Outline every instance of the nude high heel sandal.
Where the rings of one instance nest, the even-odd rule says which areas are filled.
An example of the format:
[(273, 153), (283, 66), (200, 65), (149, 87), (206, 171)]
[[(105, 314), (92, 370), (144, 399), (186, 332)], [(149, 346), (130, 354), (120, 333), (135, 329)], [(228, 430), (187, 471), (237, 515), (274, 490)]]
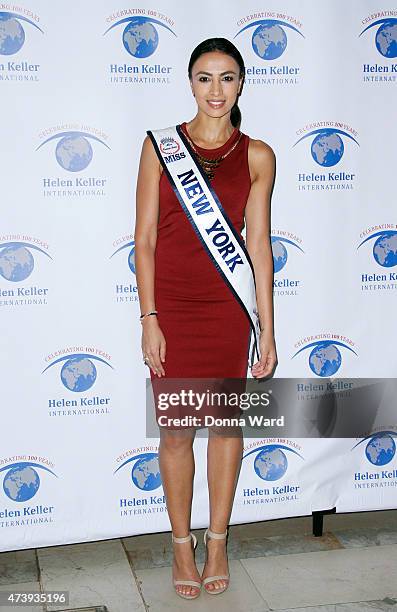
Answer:
[[(219, 594), (223, 592), (227, 589), (229, 585), (230, 575), (226, 575), (209, 576), (203, 579), (202, 583), (205, 589), (208, 594)], [(208, 527), (204, 534), (204, 542), (206, 549), (206, 559), (208, 551), (207, 546), (207, 536), (213, 539), (227, 539), (228, 529), (223, 533), (218, 533), (211, 531)], [(215, 588), (208, 590), (205, 585), (215, 581), (218, 580), (227, 580), (225, 587)]]
[[(193, 599), (197, 598), (200, 594), (201, 590), (201, 582), (193, 580), (187, 580), (173, 579), (173, 584), (175, 588), (178, 585), (185, 585), (197, 588), (197, 593), (189, 594), (191, 595), (185, 594), (175, 589), (175, 592), (181, 597), (187, 599)], [(197, 545), (197, 540), (196, 536), (191, 532), (188, 537), (177, 538), (172, 533), (172, 542), (179, 543), (185, 543), (193, 540), (193, 549), (194, 551)]]

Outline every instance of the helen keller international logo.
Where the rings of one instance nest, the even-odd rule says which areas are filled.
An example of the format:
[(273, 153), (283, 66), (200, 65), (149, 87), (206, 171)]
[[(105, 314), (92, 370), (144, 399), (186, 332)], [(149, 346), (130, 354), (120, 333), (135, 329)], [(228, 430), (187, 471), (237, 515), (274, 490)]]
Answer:
[[(366, 62), (363, 65), (363, 78), (364, 82), (380, 83), (391, 82), (396, 82), (397, 77), (397, 38), (397, 10), (386, 10), (377, 12), (366, 17), (361, 21), (364, 27), (358, 36), (371, 40), (375, 54), (377, 57), (378, 61)], [(374, 57), (373, 54), (367, 58)]]
[[(42, 177), (43, 193), (45, 197), (78, 197), (91, 196), (98, 197), (106, 195), (105, 190), (107, 178), (95, 176), (94, 156), (94, 155), (102, 146), (109, 150), (111, 149), (107, 143), (108, 137), (103, 131), (88, 126), (76, 124), (53, 126), (42, 131), (39, 135), (41, 142), (36, 151), (44, 147), (52, 149), (54, 156), (47, 161), (48, 168), (54, 170), (59, 169), (63, 172), (62, 176)], [(87, 171), (83, 176), (77, 174)], [(87, 176), (88, 171), (93, 174)], [(92, 170), (90, 165), (94, 166)]]
[[(41, 483), (38, 471), (42, 470), (56, 477), (58, 476), (49, 468), (54, 467), (52, 462), (40, 457), (25, 455), (18, 455), (18, 461), (10, 461), (9, 459), (0, 462), (7, 464), (0, 467), (0, 472), (3, 472), (3, 491), (9, 501), (18, 502), (26, 502), (32, 499), (36, 495), (40, 488)], [(27, 516), (35, 514), (41, 514), (41, 512), (29, 512), (24, 509), (23, 516)], [(19, 514), (10, 514), (6, 517), (17, 516), (22, 516)], [(40, 506), (42, 509), (46, 506)], [(3, 519), (5, 514), (2, 514)]]
[(295, 348), (298, 348), (297, 352), (291, 357), (294, 358), (301, 353), (309, 349), (308, 364), (311, 370), (316, 376), (323, 377), (330, 377), (337, 373), (341, 367), (342, 363), (342, 357), (340, 348), (344, 348), (356, 355), (358, 355), (353, 348), (354, 344), (351, 340), (341, 335), (328, 333), (329, 334), (321, 334), (302, 339), (295, 344)]
[[(373, 269), (361, 273), (361, 283), (363, 291), (369, 291), (390, 290), (397, 289), (397, 224), (389, 223), (368, 228), (360, 233), (360, 241), (357, 248), (373, 254), (370, 260), (374, 265)], [(368, 245), (372, 245), (372, 249), (368, 248)]]
[(273, 285), (273, 291), (274, 295), (283, 296), (290, 296), (297, 295), (301, 284), (301, 280), (296, 278), (291, 278), (288, 274), (288, 268), (287, 263), (291, 257), (295, 260), (295, 248), (302, 253), (304, 252), (300, 245), (303, 240), (290, 232), (282, 230), (272, 230), (270, 238), (273, 257), (274, 276)]
[(127, 57), (133, 63), (109, 63), (110, 82), (114, 83), (135, 84), (169, 84), (173, 67), (162, 63), (159, 59), (152, 61), (152, 56), (158, 56), (160, 46), (160, 36), (167, 33), (171, 38), (176, 36), (173, 19), (157, 10), (142, 8), (133, 8), (114, 12), (106, 20), (109, 25), (103, 35), (107, 35), (116, 28), (121, 32), (121, 40), (118, 47), (123, 50)]
[[(387, 486), (396, 486), (397, 476), (397, 467), (393, 467), (389, 464), (395, 459), (396, 449), (395, 439), (397, 435), (397, 430), (382, 430), (364, 437), (352, 447), (351, 452), (361, 448), (370, 470), (361, 470), (354, 472), (354, 487), (357, 489), (370, 488), (376, 487), (376, 481), (383, 488)], [(369, 486), (367, 481), (371, 481)]]
[(31, 236), (14, 234), (16, 235), (0, 236), (0, 306), (43, 305), (47, 303), (49, 288), (40, 286), (30, 278), (32, 274), (35, 279), (37, 274), (33, 274), (37, 261), (41, 264), (41, 260), (43, 255), (52, 261), (52, 256), (48, 252), (48, 244)]
[[(47, 356), (45, 360), (48, 364), (42, 371), (42, 375), (52, 368), (58, 369), (60, 382), (62, 391), (71, 393), (57, 399), (48, 399), (48, 407), (50, 411), (50, 416), (80, 416), (90, 414), (100, 414), (109, 413), (110, 397), (101, 395), (97, 390), (96, 395), (83, 395), (98, 383), (99, 373), (98, 365), (114, 369), (110, 362), (110, 355), (101, 350), (91, 347), (75, 347), (57, 351)], [(79, 394), (77, 398), (71, 396)], [(103, 378), (103, 367), (101, 375)], [(63, 410), (68, 408), (72, 410)]]
[(166, 512), (166, 502), (164, 494), (153, 494), (152, 492), (158, 490), (162, 485), (158, 456), (158, 447), (146, 446), (145, 447), (132, 450), (122, 453), (117, 459), (118, 467), (114, 470), (114, 475), (125, 473), (128, 480), (127, 484), (128, 488), (133, 490), (136, 495), (131, 497), (121, 497), (118, 501), (120, 516), (140, 515), (144, 515), (162, 512)]
[[(348, 142), (359, 146), (357, 139), (358, 135), (356, 130), (343, 123), (332, 121), (323, 121), (310, 124), (295, 131), (298, 138), (293, 146), (295, 147), (304, 141), (309, 143), (310, 158), (313, 163), (325, 169), (339, 165), (346, 152)], [(352, 190), (356, 179), (356, 173), (344, 169), (330, 170), (321, 172), (308, 168), (298, 170), (297, 185), (299, 191), (344, 190)]]
[[(0, 11), (0, 81), (39, 81), (39, 76), (40, 64), (25, 60), (21, 61), (14, 58), (5, 59), (8, 56), (12, 56), (16, 54), (24, 47), (27, 36), (25, 30), (35, 29), (44, 34), (43, 30), (39, 27), (40, 18), (29, 10), (19, 6), (8, 5), (4, 3), (0, 5), (2, 9), (6, 8), (11, 10)], [(18, 9), (16, 13), (13, 9)], [(5, 56), (4, 60), (1, 56)]]
[[(119, 303), (139, 302), (137, 287), (135, 280), (135, 243), (133, 234), (127, 234), (127, 235), (119, 238), (113, 242), (113, 248), (116, 248), (111, 255), (110, 259), (116, 256), (121, 261), (123, 266), (121, 272), (127, 271), (130, 278), (132, 273), (134, 282), (129, 282), (125, 279), (116, 281), (115, 288), (115, 300)], [(120, 254), (124, 256), (122, 258)]]
[[(255, 59), (261, 61), (252, 65), (247, 63), (245, 82), (249, 85), (294, 85), (298, 83), (300, 72), (300, 66), (288, 64), (288, 58), (284, 60), (284, 54), (287, 55), (288, 38), (290, 34), (298, 37), (304, 38), (302, 31), (302, 24), (299, 19), (282, 13), (267, 11), (243, 17), (237, 21), (238, 31), (234, 38), (249, 32), (252, 51)], [(294, 54), (289, 57), (296, 56), (297, 49), (294, 49)]]
[(263, 441), (255, 443), (253, 449), (250, 448), (243, 456), (243, 461), (249, 457), (253, 458), (252, 467), (255, 474), (261, 481), (265, 481), (266, 485), (264, 488), (258, 487), (244, 487), (242, 490), (243, 504), (247, 505), (261, 503), (267, 503), (271, 497), (274, 502), (282, 502), (297, 500), (300, 492), (300, 485), (295, 485), (285, 482), (282, 484), (270, 484), (287, 476), (289, 464), (287, 454), (290, 453), (304, 461), (303, 455), (298, 451), (302, 448), (296, 443), (292, 443), (283, 439), (276, 438), (271, 440), (271, 443), (262, 444)]

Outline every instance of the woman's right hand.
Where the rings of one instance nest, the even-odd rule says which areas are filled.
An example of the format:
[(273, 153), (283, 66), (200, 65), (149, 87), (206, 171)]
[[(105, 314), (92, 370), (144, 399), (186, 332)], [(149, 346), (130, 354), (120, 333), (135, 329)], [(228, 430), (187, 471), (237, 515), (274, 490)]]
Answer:
[(166, 343), (164, 335), (158, 323), (157, 316), (154, 315), (145, 317), (142, 321), (142, 352), (143, 356), (146, 356), (146, 364), (159, 376), (165, 375), (165, 371), (162, 364), (165, 360), (166, 348)]

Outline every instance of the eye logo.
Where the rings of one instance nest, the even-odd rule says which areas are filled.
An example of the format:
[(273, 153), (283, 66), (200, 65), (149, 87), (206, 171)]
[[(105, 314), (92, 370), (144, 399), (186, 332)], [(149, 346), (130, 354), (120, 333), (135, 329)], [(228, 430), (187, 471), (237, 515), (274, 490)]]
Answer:
[(180, 146), (178, 142), (173, 138), (171, 137), (166, 137), (160, 140), (160, 148), (163, 154), (175, 154), (180, 150)]
[(282, 270), (285, 266), (287, 262), (288, 258), (288, 252), (286, 247), (283, 243), (292, 245), (297, 248), (303, 253), (304, 253), (303, 249), (297, 244), (293, 241), (289, 239), (278, 236), (271, 235), (271, 245), (273, 256), (274, 272), (276, 273)]
[(110, 258), (111, 258), (118, 253), (124, 249), (132, 247), (128, 254), (128, 264), (129, 268), (134, 275), (135, 273), (135, 243), (134, 241), (130, 241), (119, 248), (112, 254)]
[(35, 468), (40, 468), (56, 476), (50, 469), (38, 463), (30, 462), (20, 462), (0, 468), (0, 472), (6, 471), (3, 483), (3, 489), (6, 495), (11, 501), (18, 502), (24, 502), (28, 501), (35, 496), (40, 486), (40, 478), (38, 473)]
[(103, 33), (104, 35), (112, 29), (121, 24), (127, 23), (122, 35), (122, 40), (125, 50), (132, 56), (137, 59), (143, 59), (149, 57), (154, 54), (158, 46), (159, 40), (158, 32), (154, 24), (162, 26), (176, 36), (172, 29), (160, 21), (154, 18), (141, 16), (137, 17), (135, 16), (122, 19), (115, 23)]
[(279, 58), (285, 51), (287, 47), (287, 36), (284, 27), (289, 28), (301, 35), (304, 38), (303, 34), (294, 26), (284, 21), (275, 19), (267, 19), (265, 20), (257, 20), (243, 27), (235, 36), (235, 38), (244, 31), (250, 28), (255, 27), (252, 37), (251, 43), (255, 54), (263, 60), (274, 60)]
[(397, 231), (393, 230), (389, 230), (387, 231), (381, 231), (374, 233), (361, 242), (357, 248), (359, 248), (368, 241), (376, 238), (372, 250), (374, 259), (380, 266), (389, 268), (397, 265)]
[(356, 354), (354, 350), (345, 343), (334, 340), (323, 340), (307, 344), (294, 354), (292, 358), (307, 349), (313, 347), (309, 356), (309, 365), (312, 372), (318, 376), (325, 377), (333, 376), (339, 369), (342, 362), (342, 358), (338, 346), (346, 348)]
[(311, 154), (314, 161), (321, 166), (326, 167), (330, 167), (336, 165), (341, 159), (344, 153), (344, 144), (340, 136), (340, 134), (349, 138), (359, 145), (357, 141), (352, 135), (345, 131), (333, 128), (326, 128), (314, 130), (306, 134), (297, 141), (294, 146), (306, 138), (315, 135), (311, 145)]
[(139, 489), (143, 491), (152, 491), (158, 488), (162, 485), (157, 453), (144, 453), (136, 455), (130, 458), (115, 470), (114, 474), (130, 462), (134, 462), (131, 472), (131, 479), (134, 485)]
[(352, 450), (353, 450), (368, 439), (368, 442), (365, 448), (365, 455), (367, 459), (372, 465), (381, 467), (388, 464), (394, 459), (396, 451), (396, 445), (393, 438), (397, 436), (397, 432), (384, 430), (373, 436), (368, 436), (355, 445)]
[(256, 475), (263, 480), (268, 481), (274, 481), (278, 480), (284, 476), (288, 468), (288, 460), (285, 451), (288, 451), (304, 459), (297, 451), (281, 444), (267, 444), (269, 445), (264, 445), (248, 452), (243, 458), (243, 459), (254, 453), (256, 454), (253, 465)]
[(380, 25), (375, 35), (375, 44), (378, 51), (384, 58), (393, 58), (397, 57), (397, 18), (387, 18), (385, 19), (381, 19), (374, 22), (365, 28), (360, 34), (360, 36), (373, 27)]
[(52, 260), (51, 256), (42, 249), (35, 245), (28, 242), (8, 242), (0, 244), (0, 276), (9, 281), (14, 282), (20, 282), (26, 280), (31, 274), (34, 268), (34, 259), (30, 249), (35, 249), (44, 254)]
[(0, 14), (0, 55), (12, 55), (18, 52), (22, 47), (25, 41), (25, 31), (20, 21), (24, 21), (37, 28), (40, 32), (44, 33), (35, 22), (17, 13), (1, 11)]
[(86, 169), (92, 160), (93, 156), (93, 150), (89, 138), (101, 143), (110, 150), (110, 148), (104, 141), (92, 134), (80, 131), (69, 131), (56, 134), (50, 137), (38, 146), (36, 150), (40, 149), (46, 143), (55, 139), (60, 139), (57, 144), (55, 154), (58, 164), (65, 170), (72, 172), (78, 172)]
[(42, 374), (55, 364), (65, 361), (64, 362), (60, 375), (63, 385), (70, 391), (81, 393), (91, 388), (95, 383), (97, 376), (97, 370), (93, 360), (101, 362), (113, 369), (113, 366), (104, 359), (89, 353), (74, 353), (57, 359), (43, 370)]

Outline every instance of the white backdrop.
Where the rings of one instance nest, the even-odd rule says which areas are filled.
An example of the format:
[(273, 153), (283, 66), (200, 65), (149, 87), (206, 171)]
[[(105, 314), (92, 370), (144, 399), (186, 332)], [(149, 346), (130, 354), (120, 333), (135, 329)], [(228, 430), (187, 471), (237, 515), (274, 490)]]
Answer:
[[(2, 430), (0, 456), (0, 551), (118, 537), (170, 529), (158, 467), (158, 439), (145, 439), (145, 377), (149, 374), (141, 359), (139, 312), (133, 250), (136, 173), (144, 132), (191, 119), (196, 111), (187, 80), (187, 64), (192, 49), (205, 37), (224, 36), (235, 42), (245, 58), (247, 78), (240, 104), (243, 116), (242, 131), (271, 144), (277, 156), (277, 178), (273, 197), (271, 226), (275, 264), (275, 323), (279, 364), (275, 377), (313, 377), (319, 385), (324, 377), (395, 377), (397, 230), (392, 183), (395, 170), (395, 122), (397, 62), (397, 12), (373, 0), (335, 0), (331, 2), (272, 0), (262, 3), (205, 0), (187, 5), (172, 0), (132, 5), (89, 0), (73, 11), (69, 2), (0, 3), (1, 170), (2, 199), (0, 265)], [(383, 430), (397, 430), (397, 419), (357, 439), (247, 439), (231, 522), (239, 523), (306, 514), (335, 506), (338, 512), (396, 507), (397, 468), (394, 439)], [(197, 439), (193, 529), (208, 525), (205, 439)]]

